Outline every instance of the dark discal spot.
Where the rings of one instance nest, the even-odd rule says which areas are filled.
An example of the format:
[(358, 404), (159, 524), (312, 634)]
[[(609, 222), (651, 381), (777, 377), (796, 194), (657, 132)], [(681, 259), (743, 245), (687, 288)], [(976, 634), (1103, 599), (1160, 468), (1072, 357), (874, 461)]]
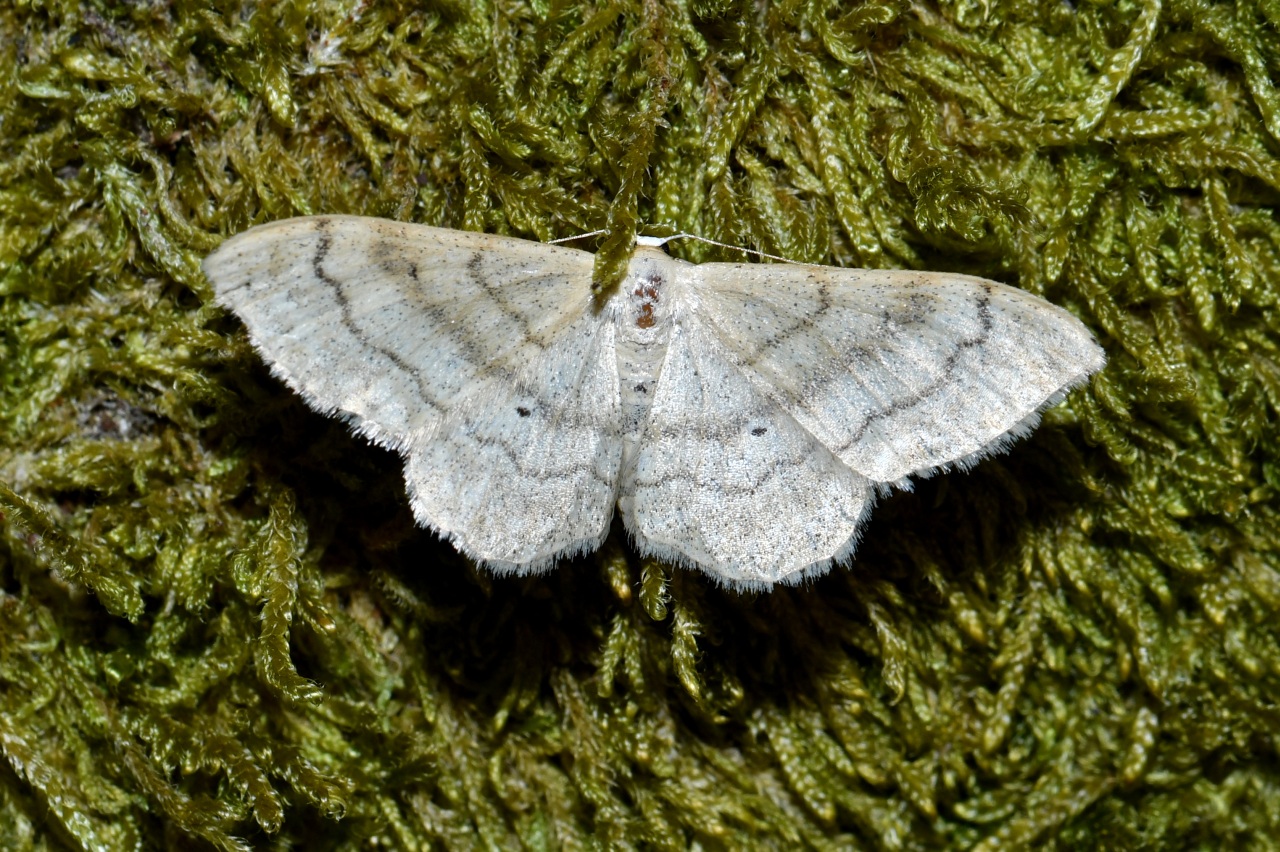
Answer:
[(519, 416), (523, 418), (530, 416), (531, 412), (528, 408), (522, 406), (518, 406), (516, 410)]
[(466, 266), (471, 275), (478, 280), (482, 277), (481, 270), (483, 263), (483, 254), (477, 251), (472, 254), (467, 263)]
[(634, 386), (633, 390), (638, 393), (647, 394), (647, 385), (643, 383), (639, 383)]
[(416, 263), (410, 263), (408, 269), (410, 278), (416, 283), (421, 283), (418, 266)]
[(762, 436), (766, 434), (768, 430), (766, 427), (756, 427), (750, 430), (753, 436)]

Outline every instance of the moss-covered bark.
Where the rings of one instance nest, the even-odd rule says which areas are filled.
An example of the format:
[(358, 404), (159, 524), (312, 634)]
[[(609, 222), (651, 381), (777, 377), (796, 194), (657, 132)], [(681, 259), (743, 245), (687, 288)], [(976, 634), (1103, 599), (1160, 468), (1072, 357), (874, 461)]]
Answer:
[[(1280, 842), (1278, 571), (1280, 191), (1280, 5), (1272, 0), (1079, 3), (596, 2), (242, 3), (178, 1), (166, 4), (10, 3), (0, 6), (0, 764), (0, 838), (6, 848), (370, 847), (800, 846), (905, 849), (1270, 847)], [(235, 320), (213, 306), (197, 263), (223, 236), (268, 219), (314, 212), (362, 213), (547, 239), (603, 228), (596, 283), (617, 278), (634, 232), (652, 225), (825, 264), (956, 269), (1010, 281), (1072, 309), (1096, 329), (1110, 364), (1010, 454), (881, 501), (854, 564), (808, 587), (745, 598), (716, 590), (704, 578), (636, 559), (622, 539), (541, 579), (493, 580), (411, 523), (395, 459), (312, 412), (267, 375)], [(684, 243), (673, 250), (706, 260), (722, 250)]]

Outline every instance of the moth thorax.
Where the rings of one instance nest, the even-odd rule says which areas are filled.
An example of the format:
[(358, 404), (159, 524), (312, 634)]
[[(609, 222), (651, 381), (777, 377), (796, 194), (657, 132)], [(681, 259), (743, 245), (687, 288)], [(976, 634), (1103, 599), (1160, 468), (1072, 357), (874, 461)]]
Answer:
[(670, 280), (671, 262), (659, 249), (642, 249), (633, 258), (627, 275), (623, 280), (620, 294), (624, 300), (622, 323), (624, 336), (634, 336), (644, 340), (666, 325), (666, 321), (672, 312)]

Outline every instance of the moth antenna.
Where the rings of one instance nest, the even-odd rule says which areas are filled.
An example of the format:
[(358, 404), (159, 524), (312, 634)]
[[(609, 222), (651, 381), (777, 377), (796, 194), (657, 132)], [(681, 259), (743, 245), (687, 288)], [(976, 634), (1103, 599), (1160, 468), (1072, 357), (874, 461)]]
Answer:
[(784, 263), (796, 265), (806, 265), (801, 262), (784, 257), (757, 250), (718, 241), (697, 235), (683, 232), (666, 237), (649, 237), (639, 236), (635, 239), (638, 245), (644, 245), (661, 246), (672, 240), (684, 238), (693, 240), (714, 246)]
[(548, 244), (560, 244), (602, 235), (607, 233), (607, 229), (599, 229), (584, 233), (548, 241)]

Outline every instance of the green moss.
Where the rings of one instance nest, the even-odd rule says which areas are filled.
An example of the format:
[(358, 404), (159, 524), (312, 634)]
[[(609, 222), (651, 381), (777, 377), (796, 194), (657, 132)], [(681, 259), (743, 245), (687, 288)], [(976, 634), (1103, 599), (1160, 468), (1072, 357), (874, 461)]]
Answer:
[[(180, 1), (169, 4), (18, 3), (0, 7), (0, 602), (0, 835), (10, 848), (239, 848), (704, 846), (1156, 848), (1270, 846), (1280, 840), (1280, 772), (1277, 768), (1280, 337), (1280, 107), (1271, 71), (1280, 61), (1277, 2), (942, 3), (663, 2), (247, 5)], [(356, 212), (551, 240), (603, 227), (596, 283), (616, 281), (636, 230), (670, 228), (819, 263), (956, 269), (1015, 282), (1077, 312), (1108, 347), (1109, 366), (1010, 454), (881, 501), (854, 564), (808, 587), (739, 598), (694, 575), (635, 557), (619, 533), (603, 550), (539, 579), (493, 579), (411, 523), (396, 460), (312, 412), (268, 375), (235, 320), (211, 305), (198, 261), (224, 237), (259, 221), (311, 212)], [(682, 243), (672, 249), (702, 261), (722, 250)]]

